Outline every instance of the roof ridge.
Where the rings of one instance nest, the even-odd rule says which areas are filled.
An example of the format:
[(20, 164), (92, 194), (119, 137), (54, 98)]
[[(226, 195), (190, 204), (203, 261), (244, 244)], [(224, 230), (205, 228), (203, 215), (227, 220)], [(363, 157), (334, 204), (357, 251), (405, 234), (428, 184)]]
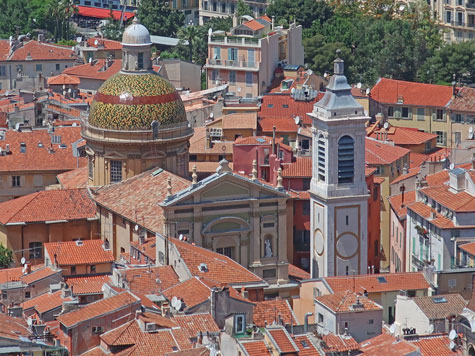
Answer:
[(26, 204), (22, 204), (24, 205), (14, 213), (16, 214), (11, 215), (8, 220), (7, 223), (10, 221), (17, 215), (25, 209), (28, 205), (32, 203), (32, 201), (37, 199), (41, 192), (44, 192), (42, 191), (38, 191), (40, 192), (35, 192), (31, 194), (33, 195), (32, 197), (28, 202), (27, 200)]

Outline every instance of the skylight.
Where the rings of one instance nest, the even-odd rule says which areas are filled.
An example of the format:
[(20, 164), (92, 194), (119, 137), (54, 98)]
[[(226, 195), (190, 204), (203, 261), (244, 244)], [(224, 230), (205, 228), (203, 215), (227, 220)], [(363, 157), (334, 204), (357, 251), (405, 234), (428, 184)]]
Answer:
[(433, 297), (432, 299), (434, 303), (446, 303), (448, 302), (446, 298), (444, 297)]
[(387, 283), (387, 281), (385, 277), (377, 277), (378, 282), (381, 283)]

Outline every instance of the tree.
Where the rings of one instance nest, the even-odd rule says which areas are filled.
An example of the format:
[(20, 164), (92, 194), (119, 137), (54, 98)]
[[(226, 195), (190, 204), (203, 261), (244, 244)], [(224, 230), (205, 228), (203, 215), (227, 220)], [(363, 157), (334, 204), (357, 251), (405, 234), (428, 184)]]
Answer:
[(24, 34), (28, 33), (32, 29), (28, 21), (28, 0), (1, 0), (0, 25), (0, 36), (3, 38), (7, 38), (12, 35), (19, 34)]
[(176, 37), (179, 27), (183, 26), (185, 17), (182, 12), (170, 8), (168, 1), (162, 0), (141, 0), (138, 9), (138, 16), (140, 21), (149, 31), (153, 35)]
[(9, 249), (3, 246), (3, 244), (0, 244), (0, 268), (9, 268), (13, 261), (13, 252)]
[(178, 38), (184, 43), (185, 41), (188, 42), (187, 48), (189, 49), (188, 58), (189, 61), (193, 61), (194, 51), (193, 51), (195, 43), (201, 40), (200, 39), (201, 34), (199, 29), (197, 26), (189, 25), (190, 26), (185, 26), (179, 29), (178, 32)]
[(103, 34), (105, 38), (112, 40), (119, 41), (122, 39), (123, 30), (120, 25), (119, 21), (114, 19), (112, 9), (110, 9), (110, 13), (107, 24), (103, 26), (102, 31)]
[(254, 15), (249, 5), (242, 0), (238, 0), (237, 6), (236, 9), (236, 14), (238, 18), (248, 15), (249, 16), (254, 16)]
[(267, 14), (270, 16), (274, 16), (277, 23), (280, 24), (284, 24), (288, 25), (294, 21), (298, 24), (302, 25), (303, 28), (310, 28), (314, 22), (318, 22), (320, 24), (328, 20), (332, 16), (333, 10), (325, 1), (303, 0), (273, 0), (267, 10)]

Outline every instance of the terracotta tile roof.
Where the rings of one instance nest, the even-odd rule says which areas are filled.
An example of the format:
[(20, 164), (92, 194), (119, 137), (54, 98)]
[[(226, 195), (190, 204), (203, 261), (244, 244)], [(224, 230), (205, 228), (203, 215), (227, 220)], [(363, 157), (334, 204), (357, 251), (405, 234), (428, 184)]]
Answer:
[(411, 152), (410, 155), (410, 168), (413, 168), (421, 166), (424, 162), (429, 161), (442, 161), (446, 159), (450, 156), (450, 149), (444, 148), (439, 148), (434, 151), (435, 152), (429, 153), (421, 153)]
[(406, 217), (407, 211), (407, 205), (412, 203), (415, 202), (416, 198), (415, 191), (411, 191), (404, 194), (404, 204), (402, 204), (402, 194), (396, 195), (389, 197), (389, 202), (394, 211), (398, 217), (399, 219), (403, 219)]
[[(236, 113), (225, 115), (221, 117), (206, 125), (207, 126), (220, 127), (224, 130), (233, 129), (246, 129), (257, 130), (257, 112), (250, 112), (248, 113)], [(215, 124), (219, 123), (217, 122), (221, 122), (221, 126)]]
[(407, 272), (405, 273), (397, 273), (374, 275), (338, 276), (340, 277), (328, 277), (324, 278), (334, 293), (343, 292), (350, 290), (357, 293), (361, 293), (366, 290), (369, 293), (373, 293), (393, 291), (427, 289), (430, 287), (422, 272)]
[(101, 49), (106, 50), (120, 50), (122, 49), (122, 45), (120, 41), (116, 41), (97, 37), (92, 37), (87, 40), (87, 46)]
[(385, 165), (390, 164), (403, 157), (409, 154), (410, 152), (408, 149), (396, 146), (391, 145), (378, 141), (366, 137), (365, 144), (365, 158), (366, 164), (371, 165)]
[(106, 250), (104, 249), (102, 240), (97, 239), (95, 240), (87, 240), (75, 241), (57, 242), (45, 243), (44, 246), (45, 250), (53, 261), (54, 255), (56, 255), (57, 262), (59, 266), (76, 265), (88, 265), (106, 263), (111, 263), (115, 260), (111, 250)]
[(289, 264), (288, 268), (288, 272), (289, 276), (291, 276), (301, 280), (304, 279), (310, 279), (310, 273), (292, 264)]
[(265, 28), (266, 27), (259, 22), (253, 19), (253, 20), (245, 22), (241, 25), (243, 25), (249, 28), (254, 31), (257, 31)]
[[(6, 172), (21, 171), (66, 171), (78, 168), (78, 162), (80, 167), (86, 164), (86, 159), (73, 157), (72, 148), (72, 143), (80, 139), (81, 127), (60, 127), (55, 130), (54, 135), (61, 137), (61, 143), (66, 145), (66, 148), (60, 148), (58, 144), (51, 144), (51, 136), (46, 129), (19, 132), (14, 130), (9, 130), (5, 131), (5, 139), (0, 141), (0, 146), (3, 152), (6, 150), (6, 145), (9, 144), (10, 154), (0, 156), (0, 171)], [(21, 143), (24, 143), (26, 147), (26, 152), (21, 154)], [(48, 150), (52, 145), (53, 151)]]
[(240, 344), (245, 350), (246, 351), (248, 356), (272, 356), (272, 354), (269, 350), (264, 340), (254, 340), (250, 341), (241, 341)]
[[(270, 146), (272, 143), (272, 137), (270, 136), (264, 136), (260, 135), (262, 136), (253, 136), (237, 138), (234, 143), (234, 145), (266, 145)], [(280, 144), (280, 147), (289, 150), (293, 150), (287, 145), (283, 144), (283, 138), (281, 137), (276, 137), (276, 138), (275, 142)]]
[(179, 279), (173, 268), (170, 266), (157, 266), (159, 267), (143, 268), (132, 268), (124, 270), (123, 273), (126, 281), (131, 292), (136, 293), (134, 292), (145, 294), (154, 294), (167, 289), (179, 283)]
[(294, 336), (293, 338), (295, 343), (300, 350), (298, 354), (300, 356), (319, 356), (320, 354), (315, 347), (307, 335), (301, 335), (299, 336)]
[(173, 297), (176, 297), (184, 302), (184, 308), (192, 308), (207, 301), (210, 297), (211, 293), (211, 289), (213, 286), (197, 277), (193, 277), (183, 282), (175, 285), (167, 289), (162, 292), (165, 297), (171, 301)]
[(113, 75), (119, 72), (122, 67), (122, 59), (115, 59), (111, 61), (110, 65), (106, 68), (106, 59), (99, 59), (90, 63), (67, 68), (63, 70), (63, 74), (67, 74), (75, 77), (87, 79), (94, 79), (104, 81), (108, 79)]
[(415, 345), (403, 339), (398, 340), (393, 336), (389, 334), (382, 334), (373, 338), (362, 342), (359, 349), (362, 353), (359, 355), (364, 356), (379, 356), (383, 355), (388, 356), (395, 356), (416, 355), (419, 348)]
[(473, 114), (475, 110), (475, 89), (468, 87), (463, 87), (459, 89), (459, 90), (456, 96), (451, 101), (448, 106), (449, 109), (455, 111), (469, 112)]
[(31, 57), (31, 61), (60, 61), (65, 60), (70, 61), (74, 61), (76, 57), (71, 47), (61, 46), (51, 44), (32, 40), (27, 42), (23, 42), (23, 45), (14, 51), (13, 54), (9, 55), (10, 47), (9, 40), (0, 40), (0, 61), (26, 61), (28, 56)]
[(294, 100), (290, 95), (290, 93), (280, 94), (271, 94), (263, 95), (261, 108), (259, 114), (260, 118), (274, 117), (275, 118), (292, 118), (299, 116), (305, 126), (308, 126), (312, 124), (312, 119), (307, 114), (313, 112), (313, 105), (323, 97), (324, 93), (319, 92), (316, 98), (309, 101), (302, 101)]
[(158, 170), (150, 170), (133, 177), (115, 184), (99, 188), (92, 194), (92, 198), (100, 205), (131, 221), (136, 222), (151, 231), (162, 233), (163, 227), (163, 210), (158, 204), (166, 199), (167, 189), (167, 181), (170, 176), (172, 183), (172, 193), (174, 194), (188, 187), (192, 182), (164, 170), (157, 174)]
[(458, 245), (459, 248), (468, 253), (474, 256), (475, 256), (475, 242), (470, 242), (472, 243), (466, 243), (462, 245)]
[(463, 191), (456, 193), (451, 193), (449, 185), (439, 185), (441, 186), (436, 186), (425, 188), (421, 190), (424, 194), (433, 199), (445, 207), (458, 212), (470, 212), (475, 211), (475, 197), (468, 193)]
[(189, 153), (192, 154), (208, 154), (223, 155), (223, 152), (232, 153), (232, 148), (234, 141), (226, 141), (214, 142), (211, 148), (206, 148), (206, 127), (194, 127), (194, 133), (189, 142), (190, 142)]
[(88, 166), (84, 166), (79, 168), (66, 172), (57, 175), (57, 178), (60, 184), (62, 189), (72, 189), (85, 188), (87, 187), (88, 173)]
[(85, 306), (80, 309), (61, 315), (56, 319), (67, 328), (72, 327), (82, 322), (111, 312), (128, 306), (139, 305), (139, 299), (129, 292), (123, 292), (114, 296), (94, 302)]
[(0, 338), (11, 339), (19, 341), (20, 337), (24, 337), (28, 338), (30, 335), (27, 324), (25, 320), (21, 318), (12, 317), (2, 313), (0, 313)]
[(371, 98), (376, 101), (389, 104), (398, 104), (402, 98), (403, 104), (404, 105), (426, 106), (433, 107), (444, 107), (449, 103), (452, 98), (452, 86), (447, 86), (404, 81), (382, 78), (381, 77), (371, 91)]
[[(431, 296), (417, 297), (413, 298), (414, 301), (418, 306), (422, 312), (426, 315), (428, 319), (432, 320), (439, 319), (444, 319), (450, 316), (456, 315), (455, 316), (459, 315), (462, 311), (468, 304), (460, 294), (457, 293), (455, 294), (435, 295)], [(436, 302), (442, 300), (442, 302)]]
[(287, 353), (298, 352), (299, 349), (285, 328), (281, 327), (270, 327), (265, 329), (267, 334), (268, 334), (271, 341), (280, 351), (280, 353)]
[(60, 290), (53, 293), (46, 293), (31, 299), (21, 304), (24, 311), (30, 309), (34, 308), (40, 315), (48, 311), (61, 307), (64, 301), (70, 301), (73, 299), (70, 297), (63, 298), (62, 295), (63, 292)]
[(396, 145), (419, 145), (437, 138), (437, 135), (435, 134), (425, 132), (416, 128), (411, 128), (391, 126), (389, 129), (382, 128), (378, 130), (373, 131), (368, 137), (375, 139), (381, 138), (381, 134), (385, 136), (385, 140), (393, 142)]
[(403, 174), (401, 175), (392, 181), (391, 184), (395, 184), (403, 181), (412, 177), (417, 176), (420, 172), (420, 167), (416, 167), (414, 168), (410, 168), (408, 172), (409, 173)]
[(263, 327), (267, 325), (272, 325), (275, 321), (276, 323), (280, 320), (283, 320), (284, 325), (300, 325), (300, 324), (292, 310), (290, 305), (287, 300), (276, 299), (274, 300), (267, 300), (256, 302), (253, 313), (253, 323), (259, 327)]
[(79, 85), (81, 80), (77, 77), (66, 74), (61, 74), (56, 76), (48, 78), (47, 83), (49, 85)]
[(367, 177), (373, 174), (377, 171), (377, 168), (373, 167), (370, 167), (366, 166), (365, 169), (365, 177)]
[[(423, 218), (431, 218), (431, 224), (432, 224), (442, 229), (454, 228), (455, 226), (452, 220), (449, 219), (440, 214), (434, 209), (427, 205), (422, 202), (414, 202), (406, 207)], [(435, 214), (435, 218), (432, 218), (432, 214)]]
[(27, 284), (31, 284), (41, 280), (61, 273), (61, 270), (57, 270), (50, 267), (43, 267), (21, 277), (20, 279), (23, 283)]
[(312, 157), (296, 157), (296, 161), (288, 164), (282, 164), (282, 177), (287, 178), (312, 178)]
[[(336, 313), (359, 312), (363, 310), (368, 311), (378, 310), (382, 310), (382, 307), (366, 297), (358, 295), (349, 290), (344, 291), (346, 292), (340, 292), (338, 293), (325, 295), (315, 298), (316, 302), (324, 305), (331, 310)], [(361, 307), (354, 307), (355, 304), (358, 304), (358, 300)]]
[(295, 123), (294, 119), (292, 117), (284, 118), (264, 117), (266, 118), (260, 118), (259, 121), (260, 131), (264, 133), (269, 133), (273, 132), (273, 128), (276, 127), (276, 132), (281, 133), (297, 133), (299, 128)]
[[(240, 285), (244, 284), (261, 283), (265, 282), (256, 275), (230, 258), (212, 251), (188, 243), (177, 239), (171, 238), (170, 240), (176, 247), (181, 257), (192, 275), (202, 277), (220, 284), (231, 285), (236, 284)], [(199, 270), (199, 265), (204, 262), (207, 266), (207, 272), (203, 272)]]
[(179, 325), (182, 329), (186, 331), (190, 339), (198, 336), (201, 331), (204, 335), (208, 332), (213, 333), (219, 333), (220, 329), (213, 318), (210, 313), (194, 313), (196, 314), (184, 315), (175, 315), (172, 319), (172, 321)]
[(168, 353), (164, 356), (211, 356), (210, 352), (211, 352), (208, 348), (204, 347), (200, 347), (191, 349), (188, 350), (178, 351), (172, 353)]
[(416, 339), (412, 340), (413, 339), (407, 340), (411, 343), (419, 348), (421, 356), (430, 356), (434, 355), (441, 356), (460, 356), (464, 355), (463, 351), (460, 347), (458, 350), (452, 351), (449, 346), (450, 346), (450, 338), (446, 335), (430, 335), (426, 336), (420, 336)]
[(443, 184), (449, 180), (449, 172), (447, 169), (440, 171), (433, 174), (427, 175), (425, 178), (429, 186), (438, 186)]
[(262, 19), (270, 23), (272, 22), (270, 21), (272, 21), (270, 17), (266, 15), (263, 15), (258, 18), (261, 19)]
[(102, 294), (103, 294), (102, 288), (105, 283), (111, 283), (110, 275), (98, 275), (96, 276), (72, 277), (65, 278), (65, 282), (71, 289), (74, 295)]
[(0, 223), (4, 225), (11, 223), (18, 223), (23, 222), (27, 223), (38, 222), (66, 220), (84, 220), (90, 218), (94, 218), (96, 214), (96, 208), (93, 201), (89, 198), (86, 189), (70, 189), (66, 190), (53, 190), (41, 191), (34, 193), (15, 199), (0, 203)]
[[(20, 281), (23, 275), (22, 271), (23, 267), (17, 267), (13, 268), (10, 268), (0, 269), (0, 284), (2, 284), (13, 281)], [(32, 271), (35, 271), (44, 267), (44, 264), (39, 264), (37, 265), (33, 265), (32, 267)]]
[(345, 352), (354, 351), (359, 349), (359, 343), (351, 336), (340, 335), (336, 335), (332, 333), (326, 335), (322, 335), (322, 339), (323, 343), (322, 349), (327, 353), (336, 353), (336, 352), (340, 353)]
[(141, 241), (134, 241), (130, 242), (130, 246), (139, 251), (140, 251), (140, 253), (149, 258), (149, 261), (154, 262), (155, 262), (156, 258), (156, 237), (152, 237), (147, 239), (142, 243), (139, 242)]

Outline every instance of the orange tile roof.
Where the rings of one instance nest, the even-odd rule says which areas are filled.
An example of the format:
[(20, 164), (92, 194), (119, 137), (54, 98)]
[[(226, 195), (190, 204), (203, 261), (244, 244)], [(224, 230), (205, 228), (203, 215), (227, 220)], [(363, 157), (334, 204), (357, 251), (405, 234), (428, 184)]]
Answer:
[(392, 181), (391, 184), (395, 184), (410, 178), (416, 176), (420, 173), (420, 167), (416, 167), (414, 168), (410, 168), (408, 173), (404, 174), (401, 175)]
[(0, 203), (0, 223), (4, 225), (23, 222), (26, 223), (67, 220), (82, 220), (94, 218), (96, 214), (96, 208), (93, 202), (89, 197), (85, 189), (69, 189), (67, 190), (49, 190), (36, 192), (19, 198)]
[(421, 153), (411, 152), (410, 155), (410, 168), (413, 168), (421, 166), (424, 162), (429, 161), (442, 161), (446, 159), (450, 156), (450, 149), (444, 148), (439, 148), (434, 151), (430, 153)]
[(316, 356), (320, 355), (320, 354), (315, 347), (307, 335), (301, 335), (297, 336), (293, 337), (295, 343), (300, 350), (298, 354), (300, 356)]
[(289, 276), (295, 277), (302, 280), (303, 279), (310, 279), (310, 273), (292, 264), (289, 264), (288, 268), (288, 272)]
[(440, 171), (433, 174), (427, 175), (425, 178), (429, 186), (438, 186), (443, 184), (449, 180), (449, 172), (447, 169)]
[[(414, 202), (406, 207), (423, 218), (431, 218), (431, 224), (432, 224), (442, 229), (454, 228), (455, 226), (452, 220), (449, 219), (440, 214), (434, 209), (427, 205), (422, 202)], [(432, 214), (435, 214), (435, 218), (432, 218)]]
[(152, 237), (147, 239), (142, 243), (139, 242), (141, 241), (134, 241), (130, 242), (130, 246), (139, 251), (140, 251), (140, 253), (149, 258), (150, 261), (155, 262), (156, 258), (156, 237)]
[(58, 265), (62, 266), (73, 265), (89, 265), (105, 263), (111, 263), (115, 260), (111, 250), (105, 250), (103, 246), (103, 241), (99, 239), (94, 240), (81, 240), (81, 244), (76, 241), (57, 242), (45, 243), (44, 247), (50, 258), (54, 264), (54, 256), (55, 254)]
[(57, 319), (64, 327), (69, 328), (73, 327), (80, 323), (88, 320), (111, 312), (118, 309), (121, 309), (127, 306), (139, 305), (140, 303), (139, 299), (132, 294), (126, 291), (111, 297), (100, 300), (87, 305), (78, 310), (73, 311), (65, 314), (60, 315)]
[(96, 276), (89, 276), (73, 277), (69, 277), (65, 278), (65, 282), (71, 289), (74, 295), (100, 294), (103, 294), (102, 288), (105, 283), (111, 283), (110, 275), (98, 275)]
[(24, 319), (20, 318), (14, 317), (9, 316), (3, 313), (0, 313), (0, 338), (4, 339), (12, 339), (18, 341), (20, 340), (20, 337), (24, 337), (29, 338), (27, 337), (31, 335), (28, 329), (27, 323)]
[(274, 322), (278, 323), (281, 319), (285, 325), (300, 325), (298, 320), (293, 312), (291, 307), (287, 300), (276, 299), (274, 300), (267, 300), (256, 302), (253, 313), (253, 322), (257, 327), (262, 327), (273, 324)]
[(269, 94), (263, 95), (262, 100), (262, 104), (260, 108), (259, 117), (262, 118), (272, 117), (277, 118), (292, 118), (299, 116), (305, 126), (308, 126), (312, 124), (312, 119), (306, 114), (312, 112), (314, 104), (322, 98), (324, 94), (323, 92), (319, 92), (316, 98), (308, 101), (304, 101), (294, 100), (289, 93)]
[(456, 193), (452, 193), (449, 186), (445, 185), (441, 185), (439, 186), (435, 186), (422, 189), (421, 192), (429, 197), (433, 199), (445, 207), (458, 212), (470, 212), (475, 211), (475, 197), (468, 193), (463, 191)]
[[(9, 144), (10, 154), (0, 156), (0, 171), (6, 172), (21, 171), (66, 171), (78, 168), (78, 162), (80, 167), (86, 164), (86, 159), (73, 157), (72, 147), (72, 143), (80, 139), (81, 127), (61, 127), (55, 129), (54, 136), (61, 136), (61, 143), (66, 145), (66, 148), (60, 148), (58, 144), (51, 144), (51, 136), (46, 129), (42, 129), (20, 132), (12, 130), (5, 131), (5, 139), (0, 142), (1, 151), (6, 151), (6, 145)], [(26, 144), (26, 152), (21, 154), (21, 143)], [(53, 146), (53, 151), (48, 149)]]
[(257, 19), (262, 19), (270, 23), (272, 22), (270, 21), (272, 21), (270, 17), (266, 15), (263, 15), (261, 16)]
[(70, 297), (63, 298), (62, 295), (63, 292), (60, 290), (53, 293), (46, 293), (31, 299), (21, 304), (24, 311), (30, 309), (34, 308), (40, 315), (48, 311), (61, 307), (64, 301), (70, 301), (73, 299)]
[(20, 279), (23, 283), (27, 284), (31, 284), (41, 280), (61, 273), (61, 270), (54, 269), (50, 267), (44, 267), (39, 269), (35, 270), (28, 274), (22, 276)]
[(395, 337), (389, 334), (382, 334), (373, 338), (362, 342), (359, 349), (362, 353), (359, 355), (364, 356), (379, 356), (383, 355), (388, 356), (396, 356), (415, 355), (419, 348), (411, 343), (403, 339), (397, 341)]
[(214, 286), (208, 282), (197, 277), (193, 277), (183, 282), (175, 285), (174, 285), (167, 289), (162, 292), (165, 297), (171, 301), (173, 297), (176, 297), (184, 302), (184, 308), (192, 308), (205, 302), (210, 298), (211, 292), (211, 288)]
[(466, 243), (462, 245), (458, 245), (459, 248), (468, 253), (474, 256), (475, 256), (475, 242), (470, 242), (472, 243)]
[(464, 355), (462, 348), (459, 348), (453, 351), (450, 348), (450, 338), (446, 335), (430, 335), (426, 336), (420, 336), (416, 339), (409, 339), (408, 341), (420, 349), (421, 356), (431, 356), (435, 355), (440, 356), (460, 356)]
[(368, 136), (374, 139), (381, 138), (381, 135), (384, 135), (384, 139), (392, 142), (396, 145), (419, 145), (437, 138), (437, 135), (435, 134), (425, 132), (416, 128), (411, 128), (392, 126), (387, 129), (383, 128), (374, 131)]
[(366, 164), (371, 165), (385, 165), (390, 164), (401, 158), (402, 158), (410, 153), (408, 149), (396, 146), (391, 145), (378, 141), (366, 137), (365, 144), (365, 158)]
[(259, 121), (260, 130), (264, 133), (269, 133), (273, 132), (273, 128), (275, 127), (277, 133), (297, 133), (299, 128), (295, 123), (294, 119), (292, 117), (284, 118), (264, 117), (266, 118), (260, 118)]
[(98, 48), (106, 50), (120, 50), (122, 49), (122, 45), (120, 41), (116, 41), (97, 37), (92, 37), (87, 40), (87, 46)]
[(265, 26), (259, 22), (253, 19), (253, 20), (245, 22), (241, 25), (243, 25), (249, 28), (254, 31), (257, 31), (265, 28)]
[(266, 333), (268, 334), (271, 341), (275, 346), (277, 346), (281, 353), (287, 353), (298, 352), (299, 349), (287, 331), (282, 327), (271, 327), (266, 329)]
[(159, 173), (154, 175), (155, 169), (141, 173), (133, 177), (111, 185), (102, 187), (93, 192), (92, 197), (99, 205), (104, 207), (129, 220), (137, 223), (151, 231), (163, 233), (163, 209), (158, 204), (166, 199), (167, 189), (167, 180), (171, 177), (172, 185), (172, 193), (174, 194), (190, 186), (191, 182), (170, 172), (164, 170)]
[[(170, 240), (176, 247), (181, 257), (192, 275), (202, 277), (220, 284), (231, 285), (236, 284), (240, 285), (244, 284), (263, 283), (265, 282), (256, 275), (230, 258), (204, 248), (193, 245), (177, 239), (171, 238)], [(201, 272), (198, 267), (202, 263), (206, 263), (208, 270), (207, 272)]]
[(206, 125), (209, 126), (218, 127), (220, 126), (215, 124), (218, 122), (222, 122), (220, 127), (224, 130), (233, 129), (244, 129), (257, 130), (257, 112), (251, 112), (249, 113), (234, 113), (223, 116)]
[(179, 279), (173, 268), (170, 266), (156, 266), (158, 267), (144, 268), (131, 268), (123, 271), (124, 277), (130, 291), (145, 294), (155, 294), (167, 289), (179, 283)]
[[(336, 313), (359, 312), (363, 310), (367, 311), (382, 310), (382, 307), (366, 297), (357, 294), (349, 290), (344, 291), (346, 292), (340, 292), (338, 293), (325, 295), (315, 298), (316, 302), (324, 305), (331, 310)], [(354, 305), (358, 304), (358, 300), (361, 307), (355, 308)]]
[[(324, 279), (334, 293), (343, 292), (350, 290), (357, 293), (361, 293), (366, 290), (369, 293), (373, 293), (404, 290), (411, 290), (428, 289), (430, 286), (422, 272), (408, 272), (404, 273), (399, 273), (367, 275), (346, 276), (330, 277), (325, 277)], [(378, 277), (384, 278), (387, 282), (379, 282)]]
[(339, 353), (353, 351), (358, 350), (359, 344), (352, 336), (338, 335), (332, 334), (334, 333), (330, 333), (326, 335), (321, 335), (323, 343), (322, 349), (327, 353), (334, 353), (338, 352)]
[(244, 348), (247, 353), (248, 356), (272, 356), (272, 354), (269, 350), (264, 340), (253, 340), (251, 341), (246, 341), (240, 342), (241, 346)]
[(190, 338), (194, 338), (198, 336), (200, 332), (206, 335), (206, 332), (215, 333), (219, 333), (220, 329), (213, 318), (210, 313), (194, 313), (196, 314), (184, 315), (175, 315), (171, 320), (180, 326), (184, 331), (185, 329)]
[(85, 188), (87, 187), (88, 173), (88, 166), (84, 166), (79, 168), (66, 172), (57, 175), (57, 178), (60, 184), (62, 189), (72, 189)]
[(206, 154), (223, 155), (225, 151), (225, 153), (231, 154), (234, 141), (226, 141), (214, 142), (211, 148), (206, 148), (206, 127), (203, 126), (194, 128), (194, 133), (189, 142), (190, 142), (189, 153), (192, 154)]
[(67, 74), (61, 74), (56, 76), (48, 78), (47, 83), (49, 85), (78, 85), (80, 84), (80, 80), (78, 77), (69, 75)]
[(450, 110), (456, 111), (469, 112), (473, 114), (475, 106), (475, 89), (468, 87), (463, 87), (459, 89), (459, 90), (456, 96), (451, 101), (448, 106)]
[(108, 67), (106, 69), (106, 59), (99, 59), (86, 64), (75, 66), (68, 68), (64, 69), (62, 73), (77, 77), (80, 79), (82, 78), (87, 79), (94, 79), (104, 81), (108, 79), (113, 75), (119, 72), (122, 67), (122, 59), (113, 59)]
[(51, 44), (32, 40), (23, 43), (23, 45), (14, 51), (13, 54), (9, 54), (10, 50), (9, 40), (0, 40), (0, 61), (26, 61), (28, 56), (31, 57), (32, 61), (73, 61), (77, 58), (71, 47), (61, 46)]
[(296, 161), (288, 164), (282, 164), (282, 177), (287, 178), (308, 178), (312, 177), (312, 157), (296, 157)]
[[(196, 166), (197, 171), (198, 175), (200, 173), (207, 173), (212, 174), (216, 173), (216, 169), (220, 166), (219, 162), (189, 162), (189, 168), (190, 176), (194, 166)], [(233, 162), (229, 162), (229, 165), (230, 169), (233, 169)]]
[(402, 100), (402, 105), (429, 106), (430, 107), (444, 107), (449, 103), (452, 98), (452, 87), (448, 86), (410, 82), (384, 78), (380, 78), (371, 91), (371, 98), (376, 101), (388, 104), (398, 104)]
[(389, 197), (389, 202), (394, 211), (400, 220), (406, 217), (407, 211), (407, 205), (412, 203), (415, 202), (416, 198), (415, 191), (411, 191), (404, 194), (404, 205), (402, 202), (402, 194), (396, 195)]
[[(13, 267), (15, 268), (10, 268), (0, 269), (0, 284), (2, 284), (13, 281), (20, 281), (23, 275), (23, 270), (22, 272), (23, 267)], [(39, 265), (34, 265), (31, 267), (33, 272), (44, 267), (44, 264), (37, 264)]]

